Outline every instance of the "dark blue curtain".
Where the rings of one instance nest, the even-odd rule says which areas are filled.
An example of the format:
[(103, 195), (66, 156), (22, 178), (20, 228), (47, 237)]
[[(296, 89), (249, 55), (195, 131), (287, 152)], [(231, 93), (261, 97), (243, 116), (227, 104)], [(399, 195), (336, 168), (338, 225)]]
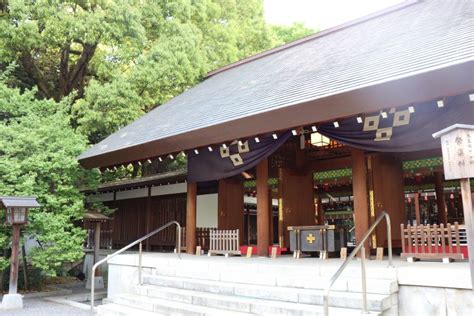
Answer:
[(457, 123), (464, 124), (474, 124), (474, 102), (470, 100), (469, 94), (445, 98), (440, 102), (434, 101), (415, 104), (379, 112), (352, 117), (338, 121), (339, 127), (335, 127), (333, 122), (318, 125), (318, 131), (322, 134), (343, 144), (369, 151), (390, 152), (410, 152), (440, 148), (440, 140), (432, 137), (433, 133)]
[(193, 151), (187, 151), (188, 163), (188, 181), (193, 182), (198, 182), (216, 180), (234, 176), (255, 166), (263, 159), (268, 157), (280, 147), (290, 136), (291, 132), (289, 131), (282, 134), (278, 135), (277, 139), (273, 139), (272, 133), (259, 138), (259, 142), (256, 142), (254, 138), (243, 140), (240, 145), (236, 140), (231, 144), (227, 144), (227, 148), (220, 146), (213, 146), (211, 152), (206, 148), (200, 149), (198, 155)]

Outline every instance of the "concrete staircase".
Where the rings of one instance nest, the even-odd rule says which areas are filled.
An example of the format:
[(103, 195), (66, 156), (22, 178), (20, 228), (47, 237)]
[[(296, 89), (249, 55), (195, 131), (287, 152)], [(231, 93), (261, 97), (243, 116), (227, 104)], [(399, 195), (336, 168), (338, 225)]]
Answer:
[[(260, 266), (259, 273), (249, 269), (249, 265), (210, 265), (199, 267), (199, 263), (157, 268), (154, 272), (143, 277), (143, 285), (132, 285), (126, 293), (121, 293), (104, 300), (104, 304), (98, 307), (98, 315), (256, 315), (323, 315), (323, 289), (332, 273), (328, 272), (322, 276), (313, 269), (293, 266), (293, 269), (269, 266), (267, 271)], [(395, 271), (385, 268), (368, 276), (368, 307), (372, 315), (398, 315), (398, 284), (395, 277)], [(329, 299), (330, 315), (360, 315), (362, 303), (361, 280), (356, 268), (348, 271), (334, 285)]]

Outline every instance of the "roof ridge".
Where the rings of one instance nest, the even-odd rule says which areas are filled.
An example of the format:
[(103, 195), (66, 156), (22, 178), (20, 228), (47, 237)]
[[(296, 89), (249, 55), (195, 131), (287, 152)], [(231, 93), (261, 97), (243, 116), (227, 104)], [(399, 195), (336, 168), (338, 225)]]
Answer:
[(420, 2), (422, 0), (407, 0), (405, 1), (383, 9), (374, 12), (356, 19), (348, 21), (343, 23), (315, 33), (282, 45), (244, 58), (211, 71), (205, 75), (205, 79), (222, 72), (270, 55), (305, 43), (316, 39), (336, 32), (370, 20), (399, 10)]

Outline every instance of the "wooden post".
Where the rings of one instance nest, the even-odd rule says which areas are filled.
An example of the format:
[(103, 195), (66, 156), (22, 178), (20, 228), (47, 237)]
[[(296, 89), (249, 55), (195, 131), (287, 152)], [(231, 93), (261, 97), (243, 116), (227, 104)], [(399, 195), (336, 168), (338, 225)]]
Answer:
[[(355, 226), (356, 243), (357, 243), (362, 239), (363, 235), (367, 232), (369, 225), (368, 195), (367, 184), (367, 168), (365, 154), (362, 150), (352, 149), (351, 153), (352, 161), (352, 177), (354, 204)], [(367, 242), (364, 247), (367, 255), (369, 255), (369, 247)]]
[(419, 199), (420, 195), (417, 191), (414, 195), (415, 212), (416, 220), (416, 225), (421, 225), (420, 207)]
[(462, 200), (463, 204), (464, 220), (465, 225), (468, 248), (468, 254), (469, 258), (471, 279), (472, 291), (474, 291), (474, 219), (473, 221), (474, 213), (473, 215), (474, 208), (471, 194), (470, 179), (465, 177), (464, 179), (460, 179)]
[(440, 172), (434, 172), (435, 180), (435, 188), (437, 204), (438, 214), (438, 222), (440, 223), (447, 224), (447, 215), (445, 199), (444, 195), (443, 178), (443, 174)]
[(186, 252), (189, 254), (193, 254), (195, 250), (197, 245), (196, 234), (196, 219), (197, 197), (197, 183), (187, 182), (187, 198), (186, 221)]
[(257, 254), (260, 256), (268, 256), (268, 249), (270, 241), (269, 230), (269, 211), (269, 202), (268, 179), (268, 159), (264, 158), (257, 166)]
[(9, 288), (9, 294), (17, 294), (18, 271), (19, 269), (19, 259), (18, 255), (19, 251), (20, 235), (20, 225), (14, 223), (12, 226), (13, 229), (12, 234), (12, 248), (11, 261), (10, 275)]
[[(100, 243), (101, 223), (100, 221), (97, 221), (95, 226), (94, 237), (94, 259), (93, 257), (94, 264), (98, 262), (99, 260)], [(97, 270), (96, 268), (95, 276), (100, 276), (100, 268), (98, 268)]]

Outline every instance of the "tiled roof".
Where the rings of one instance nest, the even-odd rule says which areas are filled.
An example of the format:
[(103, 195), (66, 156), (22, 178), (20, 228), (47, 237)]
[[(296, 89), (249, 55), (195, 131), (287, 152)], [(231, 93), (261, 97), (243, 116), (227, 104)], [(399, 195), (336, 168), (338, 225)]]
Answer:
[[(194, 137), (192, 142), (204, 138), (218, 138), (210, 127), (220, 126), (223, 134), (230, 135), (224, 124), (241, 120), (244, 125), (249, 117), (273, 112), (280, 109), (366, 87), (432, 70), (474, 61), (474, 1), (437, 1), (431, 0), (416, 3), (405, 7), (329, 33), (216, 73), (194, 87), (153, 110), (129, 125), (121, 129), (82, 154), (78, 159), (85, 165), (97, 167), (100, 163), (86, 163), (98, 156), (111, 157), (120, 149), (122, 156), (117, 162), (123, 161), (129, 150), (153, 142), (154, 149), (148, 148), (146, 155), (156, 152), (167, 153), (166, 149), (180, 150), (189, 149), (189, 141), (185, 144), (184, 137), (192, 132), (209, 131)], [(252, 132), (259, 131), (259, 127), (251, 126)], [(137, 150), (133, 158), (141, 155)], [(115, 159), (108, 159), (109, 164)], [(338, 113), (344, 112), (337, 108)]]

